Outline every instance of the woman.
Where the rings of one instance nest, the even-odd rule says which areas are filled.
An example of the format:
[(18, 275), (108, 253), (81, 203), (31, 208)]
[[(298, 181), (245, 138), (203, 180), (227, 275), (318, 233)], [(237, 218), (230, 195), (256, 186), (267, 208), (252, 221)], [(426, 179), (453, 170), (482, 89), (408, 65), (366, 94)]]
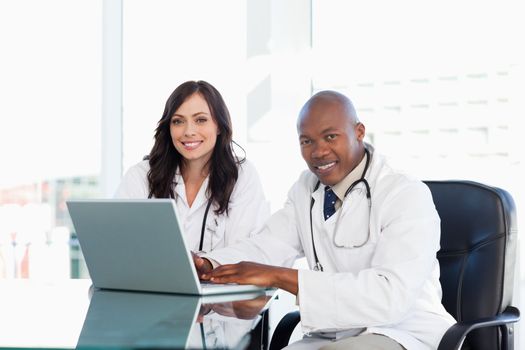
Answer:
[(202, 81), (187, 81), (175, 89), (166, 102), (165, 109), (156, 129), (154, 145), (148, 157), (143, 161), (130, 168), (125, 175), (116, 193), (116, 198), (171, 198), (175, 199), (184, 237), (189, 249), (193, 251), (210, 251), (218, 247), (223, 247), (256, 233), (269, 216), (269, 207), (265, 199), (259, 177), (253, 165), (243, 159), (237, 159), (232, 147), (232, 127), (229, 112), (219, 92), (209, 83)]

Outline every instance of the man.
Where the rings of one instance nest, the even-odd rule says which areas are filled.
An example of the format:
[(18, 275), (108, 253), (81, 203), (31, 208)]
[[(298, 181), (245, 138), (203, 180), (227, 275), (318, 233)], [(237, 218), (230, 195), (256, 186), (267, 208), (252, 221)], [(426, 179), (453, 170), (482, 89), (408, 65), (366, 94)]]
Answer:
[[(440, 223), (429, 189), (420, 181), (394, 171), (372, 147), (364, 142), (365, 127), (358, 119), (351, 101), (344, 95), (330, 90), (316, 93), (301, 109), (297, 126), (302, 156), (309, 167), (291, 188), (284, 208), (274, 214), (267, 223), (262, 234), (229, 247), (211, 252), (205, 259), (195, 257), (195, 263), (202, 278), (218, 283), (232, 282), (277, 287), (297, 295), (302, 327), (307, 336), (290, 347), (364, 349), (436, 349), (445, 330), (455, 322), (441, 304), (441, 289), (439, 281), (439, 266), (436, 256), (440, 239)], [(289, 268), (297, 257), (306, 256), (311, 270), (297, 270)], [(210, 261), (222, 264), (213, 270)]]

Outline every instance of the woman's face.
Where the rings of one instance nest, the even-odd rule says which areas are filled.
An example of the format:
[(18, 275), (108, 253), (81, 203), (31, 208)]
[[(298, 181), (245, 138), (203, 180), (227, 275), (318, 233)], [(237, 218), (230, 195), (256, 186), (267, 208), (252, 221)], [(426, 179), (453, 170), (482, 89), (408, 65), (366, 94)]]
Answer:
[(184, 101), (182, 105), (177, 109), (171, 118), (170, 127), (170, 133), (173, 144), (177, 150), (184, 158), (187, 165), (193, 164), (203, 166), (207, 163), (211, 156), (214, 149), (219, 131), (218, 126), (211, 114), (209, 107), (205, 99), (199, 93), (195, 93)]

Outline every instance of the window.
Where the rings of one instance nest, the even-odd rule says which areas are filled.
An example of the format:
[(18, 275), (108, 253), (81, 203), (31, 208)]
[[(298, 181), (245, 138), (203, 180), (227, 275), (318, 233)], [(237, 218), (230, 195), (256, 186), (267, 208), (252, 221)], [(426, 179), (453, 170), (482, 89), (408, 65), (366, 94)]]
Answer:
[(0, 2), (0, 41), (3, 47), (0, 57), (0, 92), (2, 99), (0, 106), (0, 157), (3, 162), (0, 179), (0, 278), (24, 278), (51, 279), (77, 277), (86, 273), (71, 235), (72, 228), (65, 203), (68, 198), (85, 198), (99, 195), (100, 149), (101, 21), (101, 2), (88, 0), (78, 1), (57, 0), (49, 1), (25, 0)]

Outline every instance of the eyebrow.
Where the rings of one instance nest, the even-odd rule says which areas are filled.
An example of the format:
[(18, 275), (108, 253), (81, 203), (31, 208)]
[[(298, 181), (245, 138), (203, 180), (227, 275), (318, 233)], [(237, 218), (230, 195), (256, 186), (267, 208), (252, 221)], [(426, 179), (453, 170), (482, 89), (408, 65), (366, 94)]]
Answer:
[[(196, 117), (203, 114), (207, 116), (210, 115), (209, 113), (201, 111), (202, 112), (197, 112), (191, 115), (191, 117)], [(181, 117), (185, 117), (184, 115), (175, 113), (172, 116), (172, 118), (176, 116)]]
[(331, 127), (329, 128), (327, 128), (321, 131), (321, 134), (324, 134), (334, 132), (336, 132), (340, 129)]
[[(324, 134), (332, 132), (336, 132), (340, 130), (338, 128), (330, 127), (329, 127), (322, 130), (321, 130), (320, 134)], [(299, 138), (308, 138), (310, 137), (303, 135), (305, 134), (301, 134), (300, 133)]]

